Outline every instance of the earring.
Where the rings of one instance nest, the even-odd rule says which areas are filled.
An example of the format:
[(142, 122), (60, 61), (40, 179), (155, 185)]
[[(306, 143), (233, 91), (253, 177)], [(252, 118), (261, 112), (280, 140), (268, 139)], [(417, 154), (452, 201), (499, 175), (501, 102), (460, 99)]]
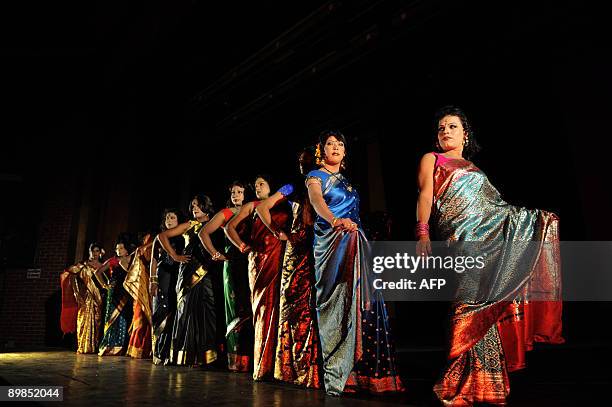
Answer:
[(316, 160), (316, 164), (322, 166), (325, 164), (325, 156), (323, 153), (322, 157), (317, 158)]
[(435, 147), (436, 145), (437, 150), (441, 150), (441, 146), (440, 146), (439, 142), (436, 142)]
[(324, 164), (324, 160), (322, 157), (320, 145), (320, 143), (317, 143), (315, 154), (315, 163), (318, 165), (322, 165)]
[(340, 168), (341, 170), (345, 170), (346, 168), (345, 160), (344, 159), (341, 161)]
[(469, 138), (466, 136), (465, 139), (464, 144), (466, 147), (469, 143)]

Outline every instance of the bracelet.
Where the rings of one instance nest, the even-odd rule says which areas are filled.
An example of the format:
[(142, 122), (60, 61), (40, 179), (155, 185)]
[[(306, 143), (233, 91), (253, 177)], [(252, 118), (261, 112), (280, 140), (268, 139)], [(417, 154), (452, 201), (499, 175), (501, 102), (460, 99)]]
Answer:
[(243, 253), (244, 253), (247, 246), (244, 242), (242, 242), (239, 247), (240, 252)]
[(332, 220), (331, 225), (334, 227), (336, 223), (339, 219), (338, 217), (334, 217)]
[(429, 236), (429, 224), (424, 222), (417, 222), (415, 229), (415, 234), (417, 239), (423, 236)]
[(157, 284), (158, 282), (158, 277), (157, 275), (154, 275), (150, 276), (150, 282), (153, 283)]
[(216, 260), (220, 259), (221, 255), (222, 254), (218, 251), (217, 251), (212, 255), (212, 259), (215, 260)]

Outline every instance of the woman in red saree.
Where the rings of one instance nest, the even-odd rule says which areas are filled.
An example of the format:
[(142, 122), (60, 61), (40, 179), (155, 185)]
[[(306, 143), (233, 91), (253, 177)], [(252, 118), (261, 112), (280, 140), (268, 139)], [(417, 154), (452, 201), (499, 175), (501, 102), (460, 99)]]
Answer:
[[(226, 232), (232, 243), (244, 253), (249, 252), (249, 282), (255, 335), (254, 342), (254, 367), (253, 376), (254, 380), (273, 379), (274, 371), (278, 329), (279, 305), (281, 270), (284, 248), (284, 243), (275, 237), (256, 214), (255, 209), (260, 201), (255, 201), (244, 204), (240, 211), (226, 226)], [(271, 212), (272, 221), (279, 227), (284, 228), (290, 220), (291, 209), (287, 203), (274, 208)], [(261, 200), (267, 198), (271, 192), (267, 177), (258, 176), (255, 181), (255, 189), (257, 198)], [(235, 229), (241, 222), (250, 217), (252, 221), (250, 239), (250, 245), (244, 242)]]
[[(321, 388), (320, 348), (314, 305), (314, 261), (312, 252), (314, 216), (313, 210), (302, 182), (298, 182), (296, 192), (293, 185), (287, 184), (257, 206), (256, 211), (260, 218), (279, 240), (287, 242), (282, 264), (280, 288), (279, 324), (274, 378), (278, 380), (309, 388)], [(271, 208), (289, 201), (293, 212), (293, 220), (286, 232), (272, 223)], [(299, 157), (300, 174), (304, 177), (314, 166), (314, 154), (309, 150), (304, 150)]]
[[(510, 390), (508, 372), (525, 366), (524, 352), (531, 349), (534, 342), (562, 343), (560, 289), (561, 278), (558, 233), (558, 217), (552, 213), (536, 209), (532, 210), (510, 205), (504, 201), (482, 171), (464, 157), (469, 158), (478, 149), (465, 114), (457, 107), (448, 107), (441, 110), (437, 117), (437, 152), (426, 154), (421, 161), (418, 178), (420, 192), (417, 207), (417, 254), (423, 256), (431, 253), (428, 221), (434, 226), (438, 240), (450, 242), (480, 242), (487, 245), (487, 257), (492, 259), (477, 277), (462, 275), (459, 280), (462, 296), (452, 307), (449, 363), (441, 378), (434, 387), (434, 392), (443, 404), (449, 406), (463, 406), (481, 403), (504, 405)], [(545, 301), (527, 301), (535, 286)], [(537, 249), (519, 251), (528, 242)], [(495, 293), (494, 297), (480, 297), (482, 292)]]
[(152, 243), (151, 235), (148, 233), (142, 241), (143, 245), (138, 248), (134, 254), (134, 258), (123, 283), (125, 290), (129, 293), (133, 300), (133, 315), (132, 322), (129, 329), (130, 336), (127, 354), (134, 358), (151, 358), (152, 354), (152, 319), (151, 298), (149, 290), (149, 266), (151, 257)]

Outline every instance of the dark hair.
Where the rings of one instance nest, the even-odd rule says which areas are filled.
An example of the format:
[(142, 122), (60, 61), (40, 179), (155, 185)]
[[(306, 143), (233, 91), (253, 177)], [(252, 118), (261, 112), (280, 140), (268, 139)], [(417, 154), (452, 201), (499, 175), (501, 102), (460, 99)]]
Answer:
[(152, 227), (145, 230), (138, 232), (137, 237), (137, 241), (139, 246), (144, 245), (151, 241), (152, 239), (156, 237), (157, 234)]
[[(303, 175), (305, 175), (316, 168), (316, 161), (314, 147), (310, 146), (301, 150), (298, 155), (298, 160), (301, 165), (303, 169)], [(303, 155), (305, 159), (300, 161), (301, 156)]]
[(329, 138), (333, 136), (334, 137), (338, 140), (344, 143), (345, 147), (347, 147), (347, 142), (345, 137), (340, 131), (336, 130), (325, 130), (320, 133), (319, 137), (319, 141), (321, 148), (323, 148)]
[(325, 130), (320, 133), (319, 138), (319, 143), (318, 143), (320, 154), (320, 159), (324, 160), (325, 157), (324, 150), (325, 145), (328, 139), (333, 136), (339, 141), (343, 143), (345, 147), (345, 157), (343, 160), (341, 169), (344, 169), (345, 165), (345, 161), (347, 157), (348, 144), (346, 139), (344, 135), (340, 131), (336, 130)]
[(244, 196), (243, 203), (248, 202), (248, 193), (249, 189), (247, 184), (241, 181), (237, 180), (235, 180), (228, 186), (228, 190), (230, 194), (230, 198), (226, 201), (226, 207), (230, 208), (234, 206), (231, 200), (231, 192), (233, 188), (233, 187), (237, 186), (244, 189)]
[(253, 191), (255, 191), (255, 183), (258, 178), (262, 178), (263, 179), (268, 183), (270, 190), (270, 194), (272, 194), (274, 190), (273, 189), (273, 185), (272, 178), (270, 175), (266, 174), (262, 174), (260, 173), (253, 179), (253, 183), (251, 184), (253, 188)]
[(94, 248), (98, 248), (100, 250), (100, 254), (98, 259), (96, 260), (100, 261), (102, 259), (104, 250), (102, 246), (102, 245), (97, 242), (91, 242), (88, 250), (89, 255), (91, 255), (92, 251)]
[(182, 223), (186, 222), (187, 219), (183, 212), (177, 208), (165, 208), (162, 214), (161, 221), (160, 230), (163, 231), (167, 230), (166, 226), (165, 225), (166, 216), (170, 213), (174, 213), (177, 217), (178, 224), (182, 224)]
[(475, 138), (473, 131), (465, 113), (462, 109), (456, 106), (449, 105), (441, 108), (436, 112), (434, 125), (435, 131), (435, 138), (434, 145), (436, 150), (440, 150), (437, 137), (438, 131), (439, 121), (446, 116), (453, 116), (458, 117), (469, 140), (467, 146), (464, 145), (463, 156), (469, 160), (482, 149)]
[(192, 216), (192, 202), (194, 199), (198, 201), (198, 206), (204, 214), (207, 214), (211, 218), (214, 213), (214, 208), (211, 199), (207, 196), (203, 194), (197, 194), (190, 200), (188, 208), (190, 216)]
[(116, 244), (115, 246), (119, 244), (123, 244), (128, 253), (131, 253), (138, 247), (135, 236), (131, 233), (127, 232), (123, 232), (121, 233), (120, 233), (117, 239)]

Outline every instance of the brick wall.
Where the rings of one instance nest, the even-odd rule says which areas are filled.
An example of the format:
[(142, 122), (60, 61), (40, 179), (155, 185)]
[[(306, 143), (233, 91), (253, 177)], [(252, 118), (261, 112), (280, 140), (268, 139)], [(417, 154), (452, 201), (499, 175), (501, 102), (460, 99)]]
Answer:
[(0, 323), (0, 349), (29, 348), (47, 345), (59, 345), (62, 339), (59, 327), (59, 315), (61, 303), (61, 296), (59, 284), (59, 273), (74, 259), (70, 259), (71, 247), (74, 243), (73, 233), (74, 219), (77, 201), (77, 183), (75, 178), (59, 178), (48, 182), (40, 183), (45, 186), (45, 198), (41, 200), (42, 220), (38, 230), (36, 256), (33, 266), (41, 269), (40, 278), (34, 279), (26, 279), (27, 268), (18, 268), (8, 269), (4, 277), (4, 294)]

